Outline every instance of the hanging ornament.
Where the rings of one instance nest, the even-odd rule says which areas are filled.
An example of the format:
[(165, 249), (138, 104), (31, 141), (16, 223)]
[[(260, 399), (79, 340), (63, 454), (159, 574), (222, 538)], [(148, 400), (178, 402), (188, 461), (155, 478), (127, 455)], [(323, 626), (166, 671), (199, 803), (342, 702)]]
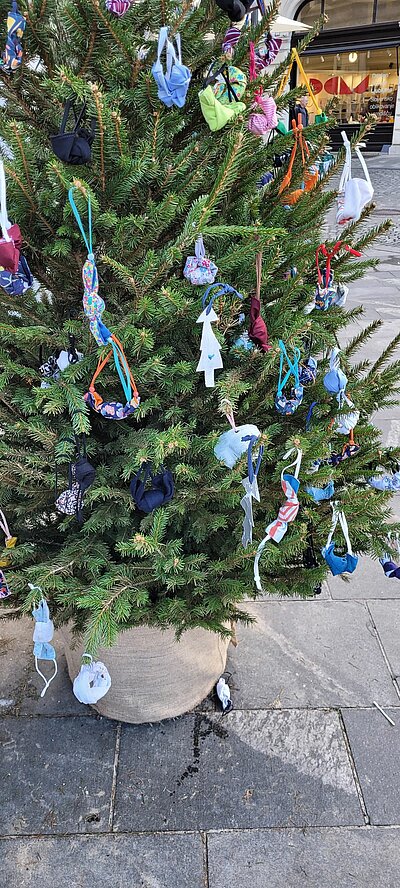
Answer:
[(119, 17), (123, 16), (129, 11), (135, 0), (106, 0), (106, 9), (110, 12)]
[[(352, 573), (356, 568), (358, 561), (358, 557), (353, 555), (352, 549), (349, 536), (347, 521), (344, 512), (337, 509), (337, 503), (331, 503), (333, 515), (331, 527), (325, 547), (322, 550), (322, 554), (333, 575), (339, 575), (345, 572)], [(336, 544), (332, 539), (333, 535), (339, 520), (347, 546), (347, 552), (344, 557), (336, 555), (334, 550)]]
[[(215, 386), (214, 371), (217, 369), (223, 369), (223, 364), (221, 354), (221, 346), (212, 328), (212, 323), (218, 322), (219, 319), (214, 310), (213, 306), (214, 300), (225, 295), (232, 294), (242, 300), (242, 295), (234, 288), (226, 284), (216, 283), (208, 287), (202, 299), (203, 311), (197, 320), (198, 323), (203, 325), (200, 347), (200, 359), (196, 369), (197, 372), (204, 372), (205, 386), (209, 388)], [(210, 292), (215, 288), (219, 288), (209, 299), (208, 304), (207, 302)]]
[(186, 261), (183, 273), (184, 277), (189, 280), (192, 284), (197, 286), (201, 285), (214, 283), (218, 268), (210, 259), (206, 258), (204, 244), (202, 234), (195, 241), (195, 256), (189, 256)]
[(340, 367), (339, 351), (338, 347), (331, 350), (330, 359), (330, 370), (326, 373), (323, 381), (325, 389), (331, 394), (335, 394), (340, 408), (342, 407), (345, 402), (351, 407), (355, 406), (346, 394), (347, 378)]
[[(287, 532), (289, 523), (295, 520), (299, 509), (299, 502), (297, 494), (299, 489), (300, 483), (298, 479), (302, 457), (302, 451), (296, 447), (291, 449), (284, 455), (283, 460), (288, 459), (292, 454), (296, 452), (296, 459), (282, 470), (281, 477), (281, 483), (282, 489), (286, 498), (286, 502), (280, 508), (278, 514), (277, 519), (270, 523), (266, 529), (266, 535), (259, 545), (257, 551), (254, 564), (254, 577), (257, 589), (263, 592), (259, 571), (259, 562), (266, 544), (270, 540), (279, 543)], [(286, 470), (294, 466), (295, 468), (294, 474), (288, 474)]]
[(258, 437), (253, 436), (247, 436), (243, 439), (249, 441), (248, 448), (248, 476), (241, 482), (245, 490), (245, 494), (240, 503), (245, 513), (243, 523), (242, 544), (245, 549), (253, 540), (253, 530), (254, 526), (252, 502), (253, 498), (260, 503), (260, 495), (258, 485), (258, 475), (264, 451), (264, 447), (260, 446), (257, 460), (255, 468), (253, 465), (252, 454), (253, 447), (257, 444)]
[[(395, 578), (400, 579), (400, 567), (393, 560), (393, 554), (388, 550), (379, 560), (380, 563), (387, 578)], [(395, 547), (397, 551), (398, 555), (400, 555), (400, 546), (399, 535), (388, 533), (388, 544), (391, 548)]]
[(250, 312), (249, 337), (255, 345), (265, 352), (269, 351), (271, 347), (269, 344), (268, 331), (264, 320), (261, 315), (261, 293), (262, 271), (262, 252), (258, 252), (256, 256), (256, 291), (251, 295), (250, 302)]
[(2, 67), (5, 72), (10, 73), (14, 72), (21, 65), (23, 57), (23, 49), (21, 41), (26, 27), (26, 20), (19, 10), (18, 5), (15, 1), (11, 3), (11, 8), (7, 18), (7, 40), (5, 49), (2, 58)]
[[(302, 403), (304, 390), (299, 377), (299, 370), (300, 350), (295, 348), (293, 354), (293, 362), (289, 357), (285, 346), (282, 340), (279, 340), (280, 356), (280, 362), (279, 377), (275, 402), (276, 410), (283, 415), (292, 415)], [(287, 398), (284, 392), (285, 387), (292, 375), (294, 382), (291, 392), (291, 397)], [(289, 370), (283, 376), (283, 369), (285, 359)]]
[[(44, 697), (49, 686), (57, 674), (57, 666), (56, 653), (54, 647), (49, 643), (53, 639), (54, 631), (54, 624), (50, 618), (50, 614), (47, 602), (43, 596), (41, 588), (32, 584), (28, 584), (29, 588), (32, 592), (36, 590), (40, 593), (40, 600), (37, 608), (33, 607), (32, 613), (35, 623), (33, 635), (34, 646), (33, 651), (35, 662), (35, 669), (44, 682), (44, 688), (39, 696)], [(38, 660), (51, 661), (54, 665), (54, 673), (48, 680), (38, 666)]]
[(214, 453), (217, 459), (223, 462), (226, 467), (233, 468), (238, 460), (245, 453), (248, 448), (248, 443), (251, 438), (258, 440), (261, 434), (257, 426), (250, 424), (245, 424), (240, 426), (236, 426), (231, 402), (227, 399), (223, 399), (221, 406), (224, 410), (227, 419), (231, 426), (231, 429), (221, 434), (214, 448)]

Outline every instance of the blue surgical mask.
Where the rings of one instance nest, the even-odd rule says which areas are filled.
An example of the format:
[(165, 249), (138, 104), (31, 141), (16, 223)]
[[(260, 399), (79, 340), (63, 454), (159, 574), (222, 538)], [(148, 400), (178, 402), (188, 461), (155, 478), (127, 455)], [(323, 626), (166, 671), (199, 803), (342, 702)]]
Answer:
[[(49, 642), (52, 640), (54, 632), (54, 626), (50, 616), (48, 605), (42, 594), (40, 587), (35, 586), (28, 584), (31, 591), (37, 590), (41, 596), (38, 607), (33, 607), (32, 614), (35, 622), (33, 636), (34, 645), (33, 650), (36, 670), (44, 682), (44, 687), (40, 696), (43, 698), (49, 686), (57, 674), (57, 669), (56, 652), (53, 646)], [(50, 679), (46, 678), (39, 668), (38, 663), (39, 660), (50, 661), (54, 663), (54, 672)]]
[(321, 488), (310, 486), (306, 486), (306, 492), (314, 498), (314, 502), (318, 503), (322, 501), (331, 499), (334, 494), (334, 483), (331, 479), (325, 487), (326, 488)]
[[(339, 575), (345, 572), (352, 573), (356, 569), (358, 561), (358, 557), (353, 555), (348, 530), (347, 520), (343, 511), (337, 511), (336, 504), (332, 504), (333, 515), (331, 528), (326, 545), (322, 550), (322, 554), (331, 571), (334, 576)], [(345, 556), (337, 556), (334, 551), (336, 543), (332, 539), (333, 535), (339, 520), (347, 546), (347, 552)]]

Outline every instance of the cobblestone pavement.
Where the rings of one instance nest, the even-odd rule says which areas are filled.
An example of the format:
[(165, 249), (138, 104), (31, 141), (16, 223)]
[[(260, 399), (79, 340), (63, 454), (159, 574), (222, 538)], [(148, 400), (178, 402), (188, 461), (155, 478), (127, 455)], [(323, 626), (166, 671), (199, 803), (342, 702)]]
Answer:
[[(71, 692), (60, 640), (57, 644), (61, 672), (43, 700), (38, 696), (38, 682), (32, 666), (31, 622), (0, 622), (0, 799), (0, 888), (105, 888), (289, 888), (398, 888), (400, 880), (400, 644), (400, 583), (385, 579), (379, 564), (365, 558), (349, 579), (333, 578), (315, 601), (261, 599), (248, 605), (258, 619), (255, 627), (239, 630), (239, 645), (230, 655), (229, 667), (235, 710), (223, 718), (209, 700), (195, 712), (160, 725), (128, 726), (104, 720), (76, 702)], [(369, 162), (377, 198), (376, 221), (391, 214), (396, 224), (378, 246), (381, 266), (351, 288), (350, 305), (364, 302), (364, 323), (379, 317), (384, 323), (366, 348), (366, 357), (374, 359), (400, 327), (400, 158), (374, 157)], [(400, 410), (394, 407), (377, 418), (386, 443), (399, 443)], [(375, 708), (374, 701), (385, 709), (394, 726)]]

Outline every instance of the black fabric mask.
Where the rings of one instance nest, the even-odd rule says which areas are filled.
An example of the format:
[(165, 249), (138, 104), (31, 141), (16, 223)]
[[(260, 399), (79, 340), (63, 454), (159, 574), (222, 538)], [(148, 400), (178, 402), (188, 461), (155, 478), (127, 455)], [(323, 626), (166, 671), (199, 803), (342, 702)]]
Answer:
[(253, 0), (236, 0), (216, 0), (217, 6), (227, 14), (232, 22), (239, 22), (247, 15), (253, 3)]
[[(75, 110), (74, 98), (67, 100), (59, 133), (51, 138), (53, 150), (57, 157), (64, 162), (75, 165), (80, 164), (88, 164), (91, 160), (91, 148), (95, 135), (95, 119), (91, 120), (91, 128), (89, 129), (81, 125), (84, 116), (86, 111), (86, 103), (84, 103), (79, 113)], [(65, 130), (71, 110), (72, 110), (75, 120), (75, 124), (72, 131), (66, 133)]]
[[(139, 510), (149, 515), (155, 509), (164, 504), (169, 502), (174, 497), (174, 486), (172, 474), (170, 471), (163, 468), (158, 474), (154, 475), (151, 472), (151, 464), (146, 462), (132, 480), (130, 486), (131, 495)], [(146, 483), (150, 476), (152, 485), (146, 488)], [(143, 478), (141, 477), (143, 468), (144, 472)]]

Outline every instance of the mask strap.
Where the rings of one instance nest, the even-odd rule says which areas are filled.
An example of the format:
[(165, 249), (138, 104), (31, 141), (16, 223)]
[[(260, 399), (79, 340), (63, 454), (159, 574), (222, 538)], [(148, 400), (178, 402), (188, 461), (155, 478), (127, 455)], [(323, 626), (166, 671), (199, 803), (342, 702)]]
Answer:
[(342, 131), (341, 134), (345, 147), (346, 151), (346, 156), (341, 177), (340, 180), (338, 190), (339, 193), (343, 191), (346, 183), (351, 178), (352, 166), (351, 148), (351, 144), (349, 140), (345, 131)]
[(232, 428), (236, 433), (237, 429), (235, 422), (233, 408), (231, 401), (224, 397), (221, 401), (221, 407), (225, 413), (226, 417)]
[(38, 659), (35, 655), (34, 661), (35, 659), (35, 668), (37, 672), (44, 682), (44, 687), (40, 695), (42, 699), (45, 695), (51, 683), (57, 675), (58, 670), (57, 663), (57, 659), (51, 660), (54, 664), (54, 673), (48, 681), (45, 676), (41, 671), (38, 666)]
[[(116, 363), (116, 367), (125, 393), (128, 392), (129, 396), (127, 399), (128, 403), (132, 400), (139, 402), (139, 393), (137, 389), (136, 384), (129, 366), (122, 344), (114, 334), (112, 334), (111, 341), (114, 353), (114, 358)], [(125, 374), (125, 378), (122, 374), (122, 371), (120, 365), (120, 358), (121, 358)], [(114, 343), (118, 349), (117, 353), (114, 349)], [(125, 389), (125, 384), (127, 388)]]
[(168, 39), (168, 27), (161, 27), (159, 33), (158, 43), (157, 58), (157, 62), (160, 63), (161, 61), (161, 55), (165, 45)]
[(68, 193), (69, 201), (82, 236), (88, 253), (88, 258), (93, 258), (92, 235), (92, 223), (91, 202), (89, 195), (87, 199), (88, 219), (88, 238), (83, 226), (82, 220), (76, 205), (73, 195), (75, 188), (71, 187)]
[(311, 421), (314, 408), (318, 403), (318, 401), (313, 401), (310, 406), (307, 414), (305, 426), (307, 432), (309, 429), (311, 425)]
[(301, 449), (294, 447), (285, 453), (283, 457), (283, 461), (289, 458), (293, 453), (297, 453), (296, 459), (291, 463), (284, 467), (281, 473), (281, 478), (283, 481), (283, 476), (289, 468), (295, 467), (295, 470), (293, 474), (294, 478), (298, 479), (302, 458), (303, 453)]
[(196, 258), (200, 260), (205, 258), (205, 250), (203, 238), (202, 234), (200, 234), (196, 240), (195, 243), (195, 254)]
[(349, 536), (347, 520), (344, 512), (340, 510), (339, 515), (339, 520), (345, 540), (346, 541), (348, 554), (353, 555), (352, 547)]
[(5, 541), (11, 539), (11, 533), (10, 533), (8, 525), (4, 512), (0, 509), (0, 527), (4, 533), (5, 535)]
[(252, 454), (253, 445), (257, 445), (258, 437), (249, 435), (243, 437), (241, 441), (249, 441), (247, 452), (248, 475), (250, 483), (252, 484), (254, 480), (258, 475), (264, 451), (264, 447), (262, 445), (260, 446), (257, 460), (255, 468), (253, 465)]
[(254, 43), (250, 40), (249, 47), (249, 76), (250, 82), (253, 82), (257, 77), (255, 63), (255, 52)]
[(338, 521), (339, 517), (339, 513), (336, 507), (336, 503), (331, 502), (330, 504), (332, 509), (332, 518), (331, 527), (328, 536), (326, 544), (326, 549), (331, 544), (334, 532), (336, 528)]
[[(279, 378), (277, 392), (280, 397), (284, 388), (292, 375), (294, 377), (294, 381), (296, 388), (299, 384), (299, 368), (300, 352), (298, 348), (294, 348), (293, 359), (293, 363), (289, 358), (286, 348), (282, 340), (279, 340), (279, 346), (281, 351), (280, 358)], [(283, 370), (283, 366), (285, 357), (289, 369), (288, 370), (282, 380)]]
[(361, 165), (367, 182), (370, 186), (373, 191), (372, 186), (372, 185), (368, 169), (365, 161), (361, 151), (359, 147), (355, 145), (355, 153), (357, 156), (359, 160)]
[(218, 282), (209, 286), (206, 290), (202, 298), (202, 304), (203, 310), (206, 306), (207, 299), (211, 291), (215, 288), (219, 287), (220, 289), (214, 294), (210, 298), (207, 308), (206, 312), (208, 315), (211, 311), (212, 306), (215, 300), (221, 296), (225, 295), (234, 294), (238, 299), (243, 299), (243, 296), (234, 288), (227, 284)]

